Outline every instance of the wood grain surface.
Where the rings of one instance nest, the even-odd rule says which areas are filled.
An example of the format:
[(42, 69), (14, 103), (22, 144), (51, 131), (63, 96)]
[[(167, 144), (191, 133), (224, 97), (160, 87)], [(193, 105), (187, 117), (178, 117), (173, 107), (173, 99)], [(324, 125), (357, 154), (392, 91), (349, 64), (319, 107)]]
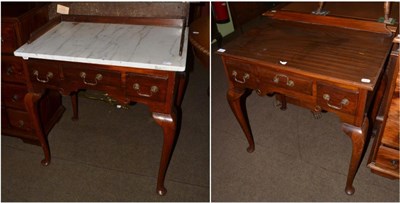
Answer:
[[(265, 19), (257, 29), (252, 30), (244, 35), (239, 39), (225, 46), (226, 51), (221, 55), (239, 56), (258, 63), (277, 67), (283, 70), (289, 70), (304, 74), (350, 85), (355, 85), (365, 89), (372, 90), (382, 70), (383, 64), (387, 56), (391, 46), (391, 36), (381, 34), (324, 26), (293, 22), (282, 21), (276, 20), (269, 23)], [(363, 78), (371, 80), (369, 83), (360, 82)], [(280, 62), (287, 62), (287, 65), (281, 65)]]

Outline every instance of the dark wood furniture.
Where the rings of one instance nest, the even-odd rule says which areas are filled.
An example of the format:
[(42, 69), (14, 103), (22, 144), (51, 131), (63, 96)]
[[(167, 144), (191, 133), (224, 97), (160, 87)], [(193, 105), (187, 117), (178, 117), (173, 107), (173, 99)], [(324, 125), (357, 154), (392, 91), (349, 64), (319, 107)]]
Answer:
[(232, 21), (235, 30), (239, 30), (241, 34), (242, 33), (243, 33), (242, 25), (249, 21), (258, 17), (262, 15), (261, 14), (265, 12), (276, 5), (276, 3), (268, 2), (229, 2), (229, 7), (232, 19)]
[(210, 37), (209, 27), (210, 23), (209, 20), (209, 16), (201, 16), (201, 17), (195, 20), (190, 24), (189, 31), (189, 40), (193, 47), (193, 50), (195, 55), (199, 60), (203, 66), (204, 67), (208, 70), (209, 68), (209, 59), (210, 53), (209, 49), (210, 43)]
[[(186, 18), (139, 18), (120, 16), (61, 15), (55, 18), (40, 30), (31, 36), (30, 42), (13, 53), (24, 58), (24, 73), (27, 77), (28, 92), (25, 97), (24, 102), (35, 129), (35, 133), (42, 145), (45, 157), (42, 161), (42, 165), (48, 165), (51, 159), (49, 146), (46, 139), (44, 130), (40, 128), (41, 122), (39, 118), (41, 109), (38, 103), (46, 91), (54, 90), (66, 96), (71, 96), (73, 113), (73, 119), (78, 119), (78, 111), (77, 92), (83, 89), (95, 90), (105, 92), (119, 103), (126, 105), (132, 102), (139, 102), (148, 106), (156, 123), (162, 127), (164, 132), (164, 139), (157, 183), (157, 194), (162, 195), (166, 194), (164, 183), (166, 171), (173, 151), (173, 146), (176, 141), (177, 124), (179, 120), (180, 105), (182, 101), (186, 82), (184, 73), (186, 61), (187, 45), (187, 39)], [(167, 58), (161, 64), (153, 63), (156, 57), (150, 58), (146, 61), (135, 61), (136, 58), (152, 56), (158, 53), (162, 53), (172, 58)], [(80, 38), (90, 36), (87, 40), (93, 41), (83, 47), (84, 41), (76, 43)], [(59, 46), (55, 45), (55, 50), (47, 51), (60, 40), (66, 40)], [(151, 37), (162, 42), (153, 43), (145, 37)], [(172, 45), (166, 50), (158, 50), (158, 46), (167, 46)], [(161, 41), (169, 39), (174, 36), (174, 41)], [(162, 39), (164, 30), (168, 36)], [(111, 48), (107, 46), (102, 42), (111, 44)], [(97, 30), (95, 36), (90, 31)], [(75, 49), (83, 50), (84, 51), (70, 51)], [(121, 42), (121, 38), (128, 41)], [(143, 48), (143, 44), (150, 45)], [(137, 43), (133, 45), (130, 40)], [(125, 48), (119, 50), (119, 46)], [(145, 51), (139, 51), (140, 47)], [(55, 38), (59, 40), (51, 41)], [(89, 54), (84, 53), (89, 50)]]
[(398, 59), (399, 51), (399, 46), (400, 36), (396, 38), (397, 44), (393, 46), (388, 63), (388, 67), (384, 75), (384, 80), (382, 84), (383, 95), (379, 105), (376, 105), (379, 109), (374, 126), (373, 133), (375, 136), (373, 146), (369, 160), (368, 165), (372, 172), (393, 179), (399, 179), (400, 176), (399, 171), (399, 163), (400, 157), (399, 146), (399, 137), (400, 139), (399, 129), (400, 121), (399, 123), (400, 88), (399, 57)]
[(261, 21), (259, 27), (249, 31), (223, 48), (219, 53), (221, 55), (229, 82), (229, 89), (227, 93), (228, 102), (242, 129), (249, 143), (247, 152), (253, 152), (255, 148), (253, 137), (246, 112), (245, 99), (253, 89), (260, 96), (269, 95), (275, 93), (282, 104), (282, 109), (286, 108), (287, 102), (307, 108), (316, 113), (323, 111), (333, 112), (342, 120), (342, 131), (352, 139), (352, 153), (348, 173), (345, 192), (350, 195), (354, 193), (353, 181), (361, 161), (370, 124), (369, 112), (371, 108), (385, 68), (385, 62), (391, 50), (394, 35), (384, 23), (333, 16), (319, 16), (306, 13), (285, 10), (285, 6), (264, 14), (270, 18)]
[(27, 76), (24, 71), (22, 59), (13, 55), (14, 51), (28, 40), (31, 33), (38, 29), (48, 21), (48, 4), (44, 3), (1, 3), (2, 14), (1, 21), (1, 49), (2, 53), (1, 58), (1, 87), (2, 93), (1, 97), (2, 101), (1, 110), (1, 125), (2, 135), (6, 135), (21, 138), (24, 142), (41, 145), (40, 139), (35, 132), (38, 128), (43, 128), (43, 136), (46, 136), (50, 130), (62, 115), (64, 108), (61, 104), (61, 97), (59, 93), (52, 91), (47, 92), (38, 104), (41, 107), (39, 113), (40, 126), (35, 126), (34, 122), (28, 113), (24, 102), (24, 98), (28, 91), (27, 84)]

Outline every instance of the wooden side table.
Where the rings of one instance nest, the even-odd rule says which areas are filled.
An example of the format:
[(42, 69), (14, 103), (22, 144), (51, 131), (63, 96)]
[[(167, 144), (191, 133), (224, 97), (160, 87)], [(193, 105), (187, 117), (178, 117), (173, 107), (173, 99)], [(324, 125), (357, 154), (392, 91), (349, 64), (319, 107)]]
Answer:
[(164, 182), (168, 164), (172, 155), (173, 146), (176, 141), (177, 125), (179, 118), (178, 112), (183, 96), (180, 86), (185, 85), (182, 75), (186, 68), (186, 60), (188, 40), (188, 31), (185, 27), (185, 19), (139, 18), (116, 17), (80, 16), (69, 15), (56, 18), (36, 36), (32, 37), (31, 43), (25, 44), (13, 53), (24, 59), (24, 72), (27, 77), (28, 92), (24, 99), (28, 114), (36, 128), (35, 132), (42, 146), (45, 156), (42, 161), (42, 165), (48, 165), (51, 159), (49, 146), (40, 123), (38, 102), (46, 90), (55, 90), (66, 96), (72, 95), (73, 118), (78, 120), (77, 92), (82, 89), (88, 89), (106, 92), (112, 98), (122, 104), (128, 104), (132, 102), (139, 102), (148, 106), (156, 123), (163, 128), (164, 138), (157, 183), (157, 193), (163, 196), (166, 192)]
[(352, 151), (345, 190), (346, 193), (350, 195), (354, 193), (353, 181), (362, 159), (369, 127), (369, 113), (379, 85), (387, 56), (391, 49), (394, 35), (383, 23), (363, 21), (329, 16), (322, 16), (278, 10), (274, 10), (267, 14), (273, 19), (264, 22), (257, 28), (250, 30), (239, 38), (226, 45), (219, 53), (222, 57), (227, 78), (229, 79), (229, 88), (227, 94), (227, 100), (249, 143), (247, 151), (251, 153), (255, 150), (255, 144), (246, 111), (245, 100), (248, 93), (254, 90), (258, 95), (262, 96), (275, 93), (280, 95), (280, 100), (284, 103), (288, 102), (312, 110), (315, 114), (325, 110), (336, 114), (342, 121), (342, 130), (352, 140)]

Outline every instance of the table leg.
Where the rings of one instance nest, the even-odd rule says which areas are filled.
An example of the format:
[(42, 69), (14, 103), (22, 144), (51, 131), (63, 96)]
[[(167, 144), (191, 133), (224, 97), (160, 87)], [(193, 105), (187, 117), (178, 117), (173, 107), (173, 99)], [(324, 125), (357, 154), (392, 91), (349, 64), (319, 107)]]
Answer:
[(247, 140), (249, 144), (247, 151), (250, 153), (254, 151), (255, 149), (254, 141), (252, 133), (250, 128), (245, 102), (248, 95), (244, 93), (246, 93), (246, 89), (232, 88), (228, 91), (227, 95), (227, 99), (232, 110), (242, 129), (246, 136)]
[(37, 137), (44, 152), (45, 157), (44, 158), (41, 162), (42, 165), (45, 166), (49, 165), (50, 163), (51, 158), (48, 143), (43, 130), (41, 124), (38, 111), (38, 102), (41, 97), (42, 97), (42, 93), (33, 93), (29, 92), (25, 95), (24, 100), (25, 106), (29, 115), (30, 116), (33, 123), (34, 129), (35, 127), (35, 133)]
[(178, 80), (178, 90), (177, 94), (178, 94), (176, 98), (176, 106), (180, 107), (182, 103), (185, 92), (187, 85), (188, 79), (188, 75), (184, 72), (179, 74), (178, 75), (179, 79)]
[(152, 115), (155, 121), (163, 128), (164, 134), (163, 144), (160, 165), (157, 183), (157, 193), (160, 195), (165, 195), (167, 191), (165, 187), (164, 188), (164, 183), (165, 177), (169, 162), (170, 161), (173, 150), (173, 146), (175, 142), (176, 133), (177, 119), (176, 113), (174, 111), (170, 113), (172, 114), (165, 114), (153, 112)]
[(69, 95), (71, 95), (71, 100), (73, 113), (73, 117), (71, 118), (74, 122), (75, 121), (79, 119), (78, 112), (78, 94), (77, 92), (73, 92)]
[(287, 107), (286, 96), (282, 94), (278, 93), (276, 93), (276, 102), (280, 102), (278, 103), (281, 104), (276, 106), (280, 108), (280, 110), (284, 110), (283, 111), (287, 109)]
[(353, 182), (358, 169), (362, 160), (362, 155), (364, 150), (366, 139), (366, 134), (368, 129), (369, 123), (368, 119), (366, 116), (361, 127), (356, 127), (352, 125), (345, 123), (342, 124), (342, 130), (351, 138), (352, 142), (352, 154), (347, 179), (345, 191), (348, 195), (352, 195), (353, 194), (355, 190), (353, 186)]

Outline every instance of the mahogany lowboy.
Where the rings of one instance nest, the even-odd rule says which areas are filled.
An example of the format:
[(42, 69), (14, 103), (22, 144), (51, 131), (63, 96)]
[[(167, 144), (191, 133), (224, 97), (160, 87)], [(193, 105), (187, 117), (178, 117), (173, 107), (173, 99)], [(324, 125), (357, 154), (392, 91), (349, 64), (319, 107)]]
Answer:
[[(285, 109), (287, 102), (307, 108), (318, 114), (322, 111), (334, 112), (341, 119), (343, 132), (352, 139), (352, 153), (345, 190), (347, 194), (354, 194), (353, 181), (361, 161), (365, 146), (370, 121), (368, 113), (378, 88), (387, 58), (392, 46), (393, 34), (384, 28), (384, 23), (372, 29), (368, 26), (348, 27), (345, 19), (346, 26), (341, 27), (340, 19), (331, 25), (329, 19), (326, 23), (323, 16), (314, 16), (307, 14), (288, 13), (280, 14), (279, 10), (272, 14), (272, 19), (264, 19), (257, 28), (251, 30), (224, 47), (225, 51), (218, 52), (222, 57), (227, 77), (229, 78), (229, 89), (227, 93), (227, 100), (243, 131), (249, 143), (247, 152), (253, 152), (255, 148), (253, 137), (246, 113), (245, 99), (249, 92), (254, 90), (260, 96), (276, 94), (276, 99), (282, 104), (281, 109)], [(295, 22), (298, 15), (302, 15), (301, 22)], [(280, 20), (281, 15), (285, 16)]]
[[(99, 65), (95, 63), (88, 63), (84, 61), (68, 62), (62, 59), (34, 57), (23, 57), (22, 68), (17, 70), (22, 70), (21, 74), (27, 79), (26, 84), (28, 88), (27, 92), (23, 99), (23, 104), (27, 111), (26, 117), (30, 118), (32, 127), (34, 131), (33, 135), (39, 140), (44, 152), (43, 166), (49, 165), (51, 160), (49, 145), (46, 136), (47, 130), (41, 127), (43, 120), (40, 113), (44, 107), (39, 104), (43, 97), (47, 92), (60, 94), (66, 96), (71, 96), (73, 115), (72, 120), (79, 120), (77, 94), (81, 90), (87, 89), (105, 92), (119, 103), (127, 105), (132, 102), (139, 102), (148, 106), (156, 123), (163, 128), (164, 138), (157, 183), (157, 194), (164, 195), (167, 191), (164, 186), (165, 174), (172, 154), (173, 146), (176, 141), (177, 125), (180, 118), (180, 109), (186, 85), (185, 71), (166, 71), (154, 68), (147, 69), (129, 66)], [(81, 22), (118, 24), (153, 25), (176, 27), (182, 31), (179, 50), (176, 55), (182, 56), (184, 43), (185, 29), (185, 17), (175, 19), (169, 18), (146, 18), (74, 15), (61, 15), (53, 19), (39, 29), (32, 33), (26, 45), (34, 44), (36, 40), (40, 41), (46, 33), (63, 21), (72, 21), (77, 24)], [(40, 45), (46, 47), (51, 43)], [(6, 97), (7, 101), (14, 98)]]
[[(164, 141), (157, 184), (157, 193), (163, 196), (166, 192), (164, 185), (165, 174), (172, 152), (172, 148), (176, 138), (176, 128), (178, 120), (177, 110), (180, 106), (183, 95), (182, 87), (185, 85), (185, 79), (183, 73), (168, 71), (153, 70), (125, 67), (121, 67), (102, 65), (33, 59), (26, 60), (26, 73), (29, 77), (29, 91), (25, 97), (25, 104), (31, 117), (35, 125), (40, 125), (40, 120), (37, 113), (38, 109), (37, 102), (44, 92), (49, 89), (58, 91), (63, 95), (67, 96), (71, 95), (73, 112), (74, 114), (73, 119), (78, 119), (77, 92), (83, 89), (99, 90), (107, 93), (108, 95), (122, 104), (128, 104), (132, 102), (137, 102), (145, 104), (148, 106), (156, 123), (162, 127), (164, 132)], [(45, 153), (45, 157), (41, 164), (47, 165), (51, 162), (50, 153), (43, 131), (39, 128), (36, 132), (40, 139)]]

